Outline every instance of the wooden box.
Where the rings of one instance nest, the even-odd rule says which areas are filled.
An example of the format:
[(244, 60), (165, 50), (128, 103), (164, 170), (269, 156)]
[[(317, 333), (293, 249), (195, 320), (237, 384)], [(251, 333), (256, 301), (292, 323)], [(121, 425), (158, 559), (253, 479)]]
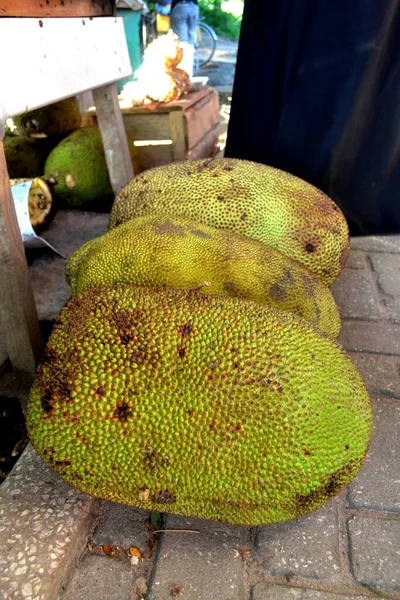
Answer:
[(0, 17), (35, 17), (39, 18), (58, 17), (84, 17), (111, 16), (115, 16), (115, 0), (69, 0), (68, 2), (65, 0), (1, 0)]
[(177, 101), (161, 104), (155, 108), (144, 107), (122, 108), (124, 124), (128, 138), (133, 141), (137, 151), (139, 167), (140, 171), (156, 166), (167, 164), (179, 160), (211, 157), (217, 155), (220, 117), (219, 97), (218, 92), (214, 88), (205, 86), (198, 90), (190, 93)]

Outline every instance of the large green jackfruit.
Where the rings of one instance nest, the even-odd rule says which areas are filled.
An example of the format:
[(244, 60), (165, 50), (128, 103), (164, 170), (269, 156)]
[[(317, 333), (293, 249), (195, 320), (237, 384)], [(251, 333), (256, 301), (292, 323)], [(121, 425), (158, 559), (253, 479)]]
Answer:
[(320, 507), (350, 482), (360, 468), (370, 440), (372, 417), (369, 397), (359, 374), (342, 348), (299, 318), (255, 303), (231, 298), (223, 299), (186, 291), (126, 286), (89, 291), (71, 299), (63, 309), (48, 344), (28, 402), (27, 425), (33, 446), (54, 471), (77, 488), (94, 496), (155, 511), (175, 513), (236, 524), (254, 525), (292, 519)]
[(147, 215), (129, 221), (101, 236), (84, 244), (68, 261), (66, 269), (67, 280), (72, 294), (94, 287), (130, 283), (155, 287), (169, 287), (185, 289), (199, 288), (200, 292), (227, 297), (232, 296), (253, 300), (295, 313), (314, 324), (331, 337), (336, 338), (340, 330), (340, 316), (330, 289), (300, 263), (293, 260), (267, 245), (251, 238), (225, 230), (219, 230), (183, 217), (165, 217), (161, 215)]
[(267, 243), (278, 250), (302, 263), (329, 285), (334, 281), (343, 268), (349, 253), (349, 233), (347, 223), (339, 207), (320, 190), (293, 175), (268, 166), (249, 161), (226, 158), (215, 158), (178, 162), (151, 169), (141, 173), (119, 192), (114, 202), (110, 218), (110, 229), (131, 218), (150, 213), (162, 213), (189, 217), (214, 227), (232, 230)]
[(49, 154), (44, 167), (45, 175), (53, 177), (56, 182), (54, 189), (58, 197), (67, 205), (74, 208), (88, 207), (106, 198), (110, 199), (113, 194), (108, 172), (101, 135), (98, 127), (86, 127), (74, 131), (60, 142)]

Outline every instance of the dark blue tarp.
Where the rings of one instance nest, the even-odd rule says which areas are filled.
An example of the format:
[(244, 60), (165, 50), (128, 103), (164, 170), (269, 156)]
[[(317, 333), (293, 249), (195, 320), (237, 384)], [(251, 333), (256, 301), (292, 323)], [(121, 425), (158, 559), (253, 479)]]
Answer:
[(400, 232), (400, 202), (398, 198), (400, 186), (400, 0), (246, 0), (240, 37), (226, 152), (226, 156), (250, 159), (280, 168), (303, 178), (326, 192), (341, 206), (348, 220), (352, 234)]

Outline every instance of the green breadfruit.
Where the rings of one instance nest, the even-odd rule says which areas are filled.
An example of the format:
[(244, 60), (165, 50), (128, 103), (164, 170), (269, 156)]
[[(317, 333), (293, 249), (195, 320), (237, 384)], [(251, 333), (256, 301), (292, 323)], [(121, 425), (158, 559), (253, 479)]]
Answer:
[(185, 289), (199, 288), (203, 293), (227, 297), (231, 296), (258, 301), (282, 310), (293, 312), (309, 321), (333, 338), (338, 336), (340, 329), (340, 316), (333, 297), (328, 287), (302, 265), (264, 243), (230, 231), (213, 228), (183, 217), (166, 217), (162, 215), (147, 215), (129, 221), (101, 236), (84, 244), (68, 261), (66, 269), (67, 280), (72, 294), (94, 287), (128, 283), (158, 287), (169, 287)]
[(308, 183), (290, 174), (268, 166), (249, 161), (229, 158), (188, 160), (150, 169), (139, 174), (119, 192), (114, 202), (110, 218), (110, 229), (132, 218), (146, 214), (161, 213), (192, 218), (211, 226), (234, 231), (267, 243), (278, 250), (303, 264), (329, 285), (334, 281), (343, 268), (349, 253), (349, 233), (346, 220), (339, 207), (324, 193)]
[(50, 339), (28, 402), (27, 425), (33, 446), (54, 471), (77, 488), (94, 496), (158, 512), (169, 512), (237, 524), (255, 525), (292, 519), (322, 506), (350, 482), (358, 471), (368, 448), (372, 421), (370, 400), (360, 376), (343, 349), (296, 316), (235, 298), (223, 299), (192, 292), (124, 286), (90, 291), (72, 298), (62, 311)]

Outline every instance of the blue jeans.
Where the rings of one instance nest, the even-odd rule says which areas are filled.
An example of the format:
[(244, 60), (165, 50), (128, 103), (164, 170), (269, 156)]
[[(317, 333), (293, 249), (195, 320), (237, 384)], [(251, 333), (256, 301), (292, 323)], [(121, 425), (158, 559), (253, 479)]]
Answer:
[(181, 42), (187, 42), (194, 46), (196, 39), (196, 29), (199, 18), (199, 6), (190, 2), (180, 2), (171, 10), (170, 19), (171, 28), (178, 37)]

